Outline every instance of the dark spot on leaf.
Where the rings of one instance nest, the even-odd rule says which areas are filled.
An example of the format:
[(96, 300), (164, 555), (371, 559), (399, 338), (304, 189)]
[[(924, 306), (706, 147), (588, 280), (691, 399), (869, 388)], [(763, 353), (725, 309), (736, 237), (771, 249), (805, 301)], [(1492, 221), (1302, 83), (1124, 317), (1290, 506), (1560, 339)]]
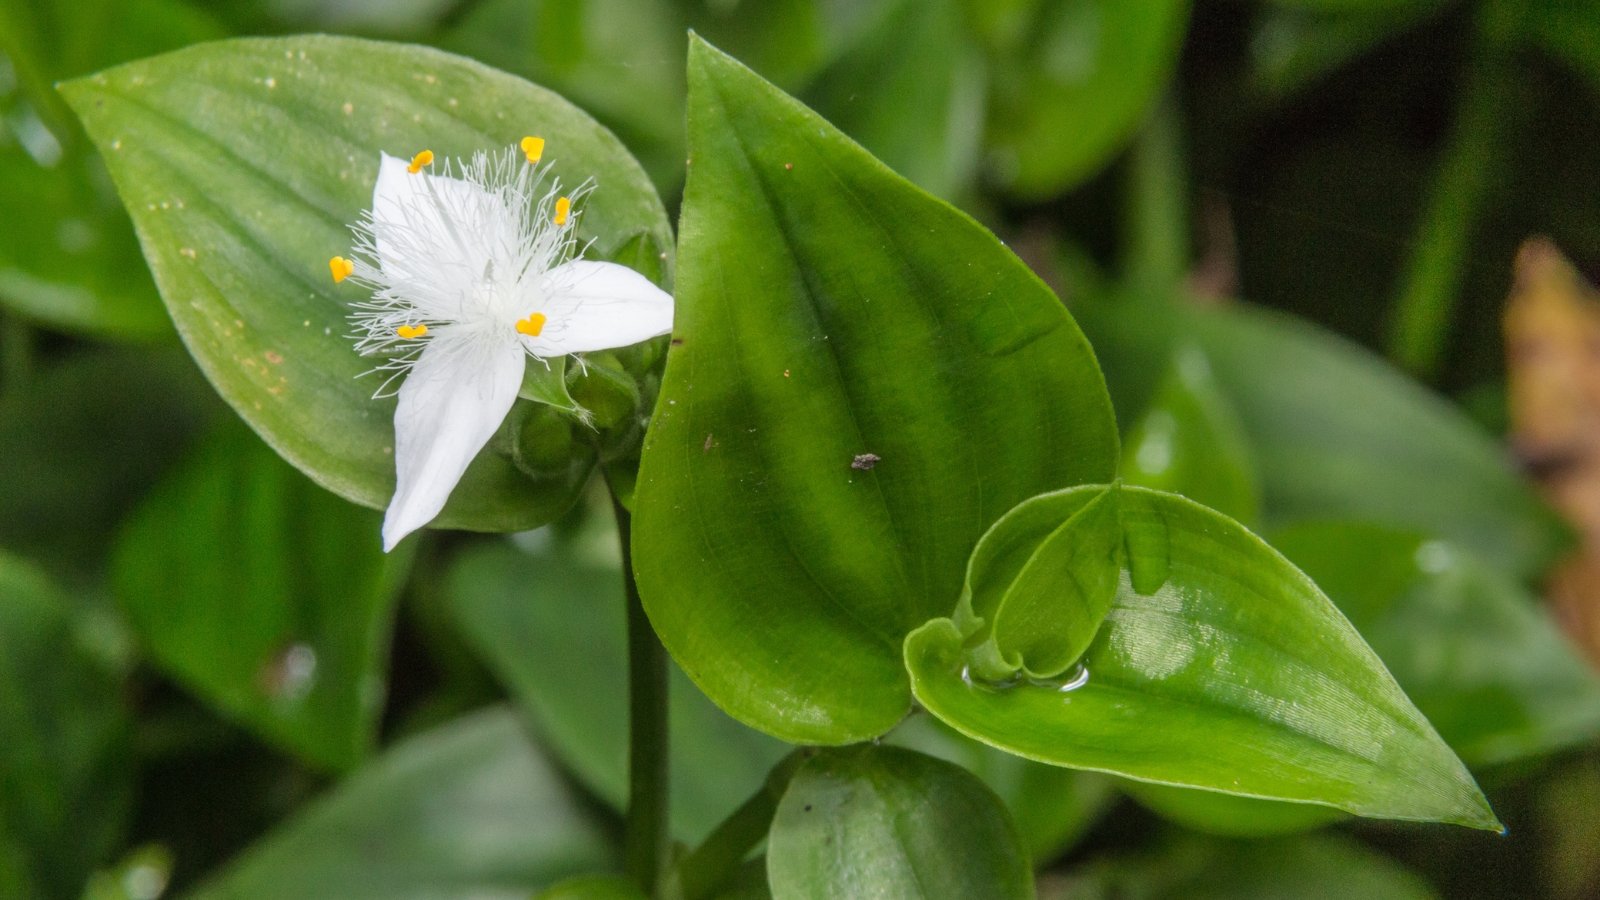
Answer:
[(855, 470), (862, 471), (872, 470), (881, 459), (878, 455), (869, 452), (856, 455), (851, 462), (850, 467)]
[(805, 812), (811, 812), (813, 808), (812, 804), (807, 804), (803, 807)]
[(670, 340), (670, 344), (673, 346), (681, 346), (684, 342), (682, 338), (677, 338), (675, 337)]

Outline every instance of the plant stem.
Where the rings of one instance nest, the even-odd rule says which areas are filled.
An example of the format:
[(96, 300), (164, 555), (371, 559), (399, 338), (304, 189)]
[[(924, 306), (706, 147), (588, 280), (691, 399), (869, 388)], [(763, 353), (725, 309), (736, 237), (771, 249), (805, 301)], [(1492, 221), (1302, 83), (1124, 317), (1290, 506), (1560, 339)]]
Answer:
[(773, 817), (793, 775), (805, 758), (804, 750), (795, 750), (774, 766), (763, 786), (721, 824), (700, 846), (683, 858), (677, 866), (679, 895), (686, 900), (702, 900), (724, 885), (754, 848), (767, 836)]
[(1154, 108), (1132, 148), (1127, 173), (1123, 267), (1126, 281), (1143, 299), (1166, 302), (1175, 299), (1190, 262), (1190, 244), (1185, 167), (1182, 152), (1179, 117), (1174, 99), (1168, 96)]
[(1388, 347), (1390, 357), (1419, 377), (1430, 378), (1437, 373), (1461, 282), (1475, 222), (1479, 217), (1486, 190), (1501, 158), (1514, 103), (1515, 72), (1511, 56), (1499, 43), (1486, 10), (1472, 63), (1456, 108), (1454, 128), (1440, 162), (1420, 222), (1410, 244), (1412, 249), (1395, 303)]
[(624, 855), (626, 873), (650, 895), (655, 892), (668, 842), (668, 691), (666, 654), (644, 611), (633, 572), (631, 556), (631, 515), (612, 494), (622, 551), (627, 604), (627, 630), (629, 661), (629, 799), (625, 820)]

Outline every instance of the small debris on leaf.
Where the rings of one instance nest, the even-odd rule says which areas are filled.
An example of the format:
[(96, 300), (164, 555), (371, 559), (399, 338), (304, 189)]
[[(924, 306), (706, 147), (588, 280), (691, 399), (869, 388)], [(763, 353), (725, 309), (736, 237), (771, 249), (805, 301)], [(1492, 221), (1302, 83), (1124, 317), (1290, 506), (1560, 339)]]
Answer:
[(881, 459), (878, 455), (869, 452), (856, 455), (851, 462), (850, 467), (855, 470), (862, 471), (872, 470)]

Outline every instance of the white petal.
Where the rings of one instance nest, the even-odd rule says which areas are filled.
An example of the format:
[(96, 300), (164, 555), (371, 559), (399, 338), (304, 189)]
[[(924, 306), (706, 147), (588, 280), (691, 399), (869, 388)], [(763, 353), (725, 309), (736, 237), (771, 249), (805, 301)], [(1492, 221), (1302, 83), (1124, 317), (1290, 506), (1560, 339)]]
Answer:
[(486, 229), (515, 229), (516, 221), (499, 197), (470, 181), (430, 174), (425, 170), (412, 174), (407, 161), (382, 153), (372, 203), (372, 231), (379, 264), (391, 278), (407, 278), (451, 268), (475, 277), (474, 267), (482, 267)]
[(537, 338), (524, 338), (530, 353), (543, 357), (628, 346), (671, 331), (673, 319), (673, 298), (636, 271), (618, 264), (577, 260), (555, 267), (545, 274), (542, 289), (545, 299), (546, 326)]
[(391, 550), (403, 537), (435, 518), (471, 461), (499, 428), (515, 400), (523, 377), (525, 354), (515, 339), (495, 340), (439, 333), (423, 351), (398, 392), (399, 402), (395, 415), (397, 486), (383, 522), (384, 551)]

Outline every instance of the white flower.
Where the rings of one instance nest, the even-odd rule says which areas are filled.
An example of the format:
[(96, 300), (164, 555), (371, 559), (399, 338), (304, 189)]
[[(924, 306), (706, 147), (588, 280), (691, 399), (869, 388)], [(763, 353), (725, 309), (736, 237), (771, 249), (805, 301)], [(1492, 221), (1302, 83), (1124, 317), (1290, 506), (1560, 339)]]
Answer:
[(360, 353), (387, 357), (379, 369), (393, 372), (380, 395), (401, 376), (395, 420), (396, 489), (383, 521), (384, 550), (436, 517), (471, 461), (496, 432), (517, 398), (527, 357), (545, 358), (630, 345), (672, 330), (673, 299), (640, 274), (622, 265), (582, 260), (574, 226), (587, 183), (568, 197), (540, 160), (544, 141), (526, 137), (521, 146), (492, 156), (479, 152), (469, 163), (430, 174), (434, 154), (425, 150), (409, 162), (383, 154), (370, 210), (355, 226), (354, 258), (334, 257), (329, 263), (335, 282), (349, 277), (373, 292), (370, 300), (354, 304)]

